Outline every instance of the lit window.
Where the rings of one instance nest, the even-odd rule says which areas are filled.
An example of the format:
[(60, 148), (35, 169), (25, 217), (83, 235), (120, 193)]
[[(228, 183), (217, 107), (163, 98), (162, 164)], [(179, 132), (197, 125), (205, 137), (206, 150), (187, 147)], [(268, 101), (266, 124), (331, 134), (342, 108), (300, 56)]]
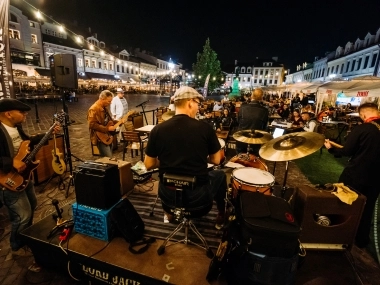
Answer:
[(9, 29), (9, 37), (15, 39), (19, 40), (20, 38), (20, 32), (16, 30)]
[(107, 70), (108, 70), (108, 64), (106, 63), (104, 63), (104, 69)]
[(85, 63), (86, 67), (89, 67), (89, 60), (87, 59), (86, 58)]
[(109, 70), (113, 70), (113, 64), (111, 62), (109, 65)]
[(91, 62), (91, 68), (96, 68), (96, 62), (97, 61), (93, 60)]
[(33, 34), (31, 34), (31, 39), (32, 43), (35, 43), (36, 45), (37, 41), (37, 35)]
[(79, 67), (83, 67), (83, 59), (82, 58), (78, 58), (78, 65)]

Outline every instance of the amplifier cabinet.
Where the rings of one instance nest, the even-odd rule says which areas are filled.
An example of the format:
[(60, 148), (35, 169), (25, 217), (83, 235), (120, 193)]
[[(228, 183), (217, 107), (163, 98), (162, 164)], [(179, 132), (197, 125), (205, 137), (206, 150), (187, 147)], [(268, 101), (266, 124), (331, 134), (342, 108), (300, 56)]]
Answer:
[(85, 206), (103, 209), (108, 209), (118, 202), (121, 198), (119, 170), (117, 165), (107, 164), (88, 161), (76, 166), (74, 173), (75, 190), (77, 203)]
[[(52, 166), (53, 156), (52, 152), (54, 149), (54, 139), (50, 138), (47, 145), (42, 146), (35, 156), (35, 160), (40, 160), (40, 164), (33, 172), (34, 180), (36, 185), (37, 185), (48, 179), (54, 175), (54, 171)], [(56, 135), (56, 145), (60, 152), (64, 155), (65, 154), (64, 135)]]
[[(342, 249), (352, 246), (363, 210), (366, 200), (365, 195), (359, 194), (358, 199), (350, 205), (343, 202), (332, 193), (324, 190), (319, 190), (306, 185), (297, 187), (294, 204), (294, 213), (297, 220), (301, 225), (301, 231), (300, 240), (302, 244), (315, 244), (315, 248), (326, 249), (334, 249), (333, 245), (337, 245), (335, 249)], [(326, 244), (332, 245), (332, 248), (322, 246)], [(313, 245), (305, 247), (308, 248), (313, 248)]]
[(120, 179), (121, 186), (120, 190), (122, 196), (133, 190), (134, 186), (133, 175), (131, 169), (131, 162), (129, 162), (121, 160), (117, 160), (111, 159), (107, 157), (105, 157), (95, 160), (95, 162), (99, 162), (101, 163), (117, 165), (118, 166)]

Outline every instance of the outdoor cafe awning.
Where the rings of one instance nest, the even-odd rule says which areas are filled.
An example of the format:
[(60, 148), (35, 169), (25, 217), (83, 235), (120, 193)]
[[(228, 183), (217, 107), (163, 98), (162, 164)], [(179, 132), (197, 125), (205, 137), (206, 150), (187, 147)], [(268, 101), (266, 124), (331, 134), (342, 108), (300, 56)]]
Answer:
[(41, 76), (45, 76), (50, 77), (51, 75), (51, 71), (50, 69), (36, 68), (35, 67), (35, 71)]
[(109, 74), (102, 74), (98, 73), (86, 72), (86, 76), (92, 79), (97, 79), (114, 80), (120, 80), (117, 78), (115, 78), (115, 75)]

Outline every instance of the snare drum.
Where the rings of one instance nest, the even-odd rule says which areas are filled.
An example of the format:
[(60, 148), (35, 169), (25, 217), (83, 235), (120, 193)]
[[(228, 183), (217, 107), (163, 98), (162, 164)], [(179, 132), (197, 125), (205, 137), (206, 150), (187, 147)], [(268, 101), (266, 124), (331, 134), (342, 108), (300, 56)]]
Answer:
[(275, 177), (270, 173), (266, 171), (260, 169), (249, 167), (240, 168), (234, 169), (231, 175), (232, 193), (233, 198), (237, 197), (239, 191), (245, 191), (258, 192), (262, 193), (266, 195), (271, 195), (272, 191), (271, 188), (275, 183)]
[(218, 138), (219, 142), (221, 146), (221, 148), (219, 152), (220, 152), (220, 158), (221, 156), (220, 162), (223, 163), (225, 159), (225, 151), (226, 145), (224, 140), (220, 138)]

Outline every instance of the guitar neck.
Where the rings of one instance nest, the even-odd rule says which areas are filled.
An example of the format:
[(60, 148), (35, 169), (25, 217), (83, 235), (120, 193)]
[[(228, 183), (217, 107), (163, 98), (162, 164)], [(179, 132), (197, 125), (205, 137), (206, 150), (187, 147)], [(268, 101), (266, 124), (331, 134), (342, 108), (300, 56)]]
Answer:
[(39, 150), (43, 145), (49, 138), (52, 133), (54, 128), (58, 123), (59, 122), (55, 122), (49, 129), (46, 133), (45, 135), (40, 141), (34, 148), (26, 157), (23, 161), (27, 164), (31, 162), (32, 161), (34, 156), (36, 155)]

